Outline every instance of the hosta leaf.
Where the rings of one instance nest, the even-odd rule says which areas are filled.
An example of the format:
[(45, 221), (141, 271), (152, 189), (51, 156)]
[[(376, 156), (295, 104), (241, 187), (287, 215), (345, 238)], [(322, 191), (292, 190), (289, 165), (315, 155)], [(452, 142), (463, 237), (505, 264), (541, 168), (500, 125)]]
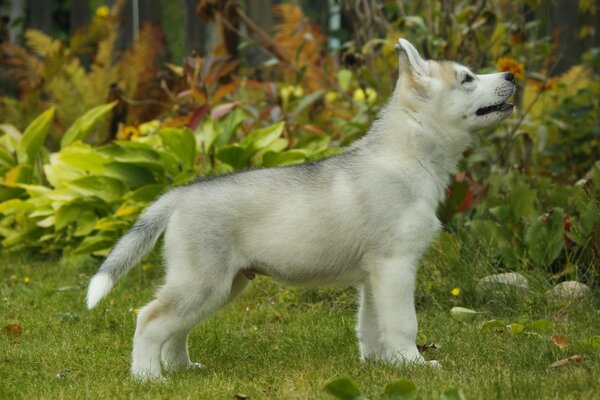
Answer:
[(110, 156), (115, 161), (139, 166), (147, 168), (158, 173), (164, 173), (164, 168), (162, 160), (158, 152), (148, 145), (144, 143), (128, 142), (118, 142), (104, 147), (98, 150), (104, 154)]
[(19, 186), (18, 184), (26, 184), (31, 183), (33, 175), (33, 168), (31, 164), (27, 163), (22, 163), (17, 165), (10, 170), (5, 174), (5, 179), (4, 181), (5, 185), (10, 187)]
[(85, 196), (95, 196), (107, 203), (112, 203), (120, 200), (125, 189), (125, 185), (120, 181), (116, 179), (104, 176), (88, 176), (65, 183), (67, 187)]
[(55, 226), (57, 230), (60, 229), (77, 220), (83, 209), (81, 206), (76, 205), (72, 205), (64, 205), (57, 210), (55, 214), (56, 222)]
[(17, 146), (17, 159), (19, 163), (28, 163), (33, 164), (39, 151), (42, 146), (52, 124), (55, 110), (54, 108), (50, 108), (41, 114), (33, 121), (29, 124)]
[(555, 207), (547, 218), (539, 218), (534, 221), (528, 229), (525, 236), (525, 243), (529, 256), (535, 264), (542, 266), (549, 266), (560, 254), (564, 247), (563, 236), (564, 236), (563, 215), (563, 210)]
[(92, 236), (87, 236), (74, 251), (74, 254), (87, 254), (101, 250), (108, 249), (114, 244), (114, 238), (109, 234), (100, 234)]
[(95, 226), (97, 222), (97, 216), (93, 211), (89, 210), (85, 210), (77, 217), (77, 228), (73, 236), (87, 236), (93, 231)]
[(155, 179), (153, 173), (145, 167), (118, 162), (112, 162), (103, 165), (102, 171), (102, 175), (116, 179), (128, 185), (129, 187), (136, 188), (149, 184), (155, 183)]
[(189, 129), (166, 128), (160, 130), (159, 134), (162, 140), (163, 145), (167, 152), (173, 155), (179, 163), (183, 165), (185, 171), (193, 168), (196, 156), (196, 143), (195, 138)]
[(99, 119), (111, 110), (119, 102), (114, 100), (114, 102), (98, 106), (91, 109), (77, 119), (65, 133), (61, 141), (61, 148), (64, 148), (74, 142), (80, 140), (84, 140), (89, 134)]

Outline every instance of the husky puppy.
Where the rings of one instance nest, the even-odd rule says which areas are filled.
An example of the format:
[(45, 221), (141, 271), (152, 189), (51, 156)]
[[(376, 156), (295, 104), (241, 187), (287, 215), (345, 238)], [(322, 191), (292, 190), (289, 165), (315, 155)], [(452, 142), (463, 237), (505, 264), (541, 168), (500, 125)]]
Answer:
[(132, 228), (120, 239), (89, 284), (87, 306), (91, 309), (108, 293), (116, 281), (138, 263), (164, 231), (165, 284), (158, 291), (154, 300), (140, 310), (133, 342), (131, 374), (138, 379), (161, 378), (161, 362), (167, 369), (179, 367), (192, 368), (201, 366), (189, 360), (187, 338), (191, 329), (239, 295), (255, 273), (265, 274), (287, 284), (314, 285), (354, 285), (359, 289), (360, 299), (356, 328), (362, 360), (371, 358), (393, 363), (427, 363), (416, 348), (417, 321), (414, 303), (415, 277), (419, 260), (441, 227), (435, 212), (463, 153), (472, 143), (473, 131), (497, 123), (512, 112), (514, 106), (506, 102), (516, 86), (512, 73), (476, 74), (456, 62), (424, 60), (408, 41), (400, 38), (395, 47), (399, 58), (399, 77), (393, 94), (367, 135), (337, 155), (317, 162), (294, 166), (251, 170), (196, 182), (170, 190), (149, 206)]

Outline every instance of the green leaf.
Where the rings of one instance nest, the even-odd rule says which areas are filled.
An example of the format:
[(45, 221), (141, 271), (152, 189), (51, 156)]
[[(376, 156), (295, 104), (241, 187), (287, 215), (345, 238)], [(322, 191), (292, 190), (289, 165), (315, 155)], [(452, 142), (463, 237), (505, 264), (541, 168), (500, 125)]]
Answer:
[(451, 388), (447, 390), (441, 395), (439, 399), (442, 400), (466, 400), (466, 398), (462, 389), (458, 388)]
[(107, 233), (105, 234), (100, 234), (92, 236), (87, 236), (73, 252), (75, 254), (88, 254), (94, 252), (111, 248), (115, 240), (112, 235)]
[(114, 102), (98, 106), (91, 109), (77, 119), (65, 133), (61, 141), (61, 148), (64, 148), (72, 143), (76, 141), (83, 140), (87, 137), (99, 119), (111, 110), (119, 102), (114, 100)]
[(82, 207), (77, 205), (72, 205), (64, 205), (57, 210), (55, 214), (55, 228), (58, 230), (77, 220), (82, 211)]
[(52, 107), (41, 114), (33, 121), (28, 126), (22, 136), (17, 146), (17, 159), (19, 163), (27, 163), (34, 164), (38, 153), (48, 133), (53, 121), (55, 109)]
[(285, 122), (283, 121), (276, 124), (254, 130), (240, 142), (240, 146), (248, 148), (250, 152), (250, 156), (254, 155), (258, 151), (268, 146), (279, 137), (280, 137), (283, 132)]
[(534, 205), (537, 195), (537, 191), (529, 187), (526, 183), (521, 180), (519, 180), (517, 175), (511, 182), (511, 193), (508, 199), (509, 206), (515, 218), (522, 218), (529, 219), (534, 217), (536, 213)]
[(483, 323), (480, 329), (482, 332), (486, 332), (490, 330), (503, 330), (503, 332), (506, 328), (506, 326), (503, 321), (494, 319), (495, 320), (490, 320)]
[(385, 386), (383, 400), (416, 400), (418, 397), (418, 393), (416, 385), (410, 380), (406, 379), (402, 379), (391, 383)]
[(140, 166), (117, 162), (113, 162), (103, 165), (102, 171), (102, 175), (120, 180), (121, 182), (125, 183), (132, 188), (137, 188), (144, 185), (156, 183), (154, 176), (148, 169)]
[(78, 237), (85, 236), (89, 235), (94, 229), (97, 222), (97, 216), (93, 211), (89, 210), (83, 210), (77, 219), (77, 228), (74, 233), (74, 236)]
[(251, 155), (250, 151), (246, 147), (242, 147), (236, 143), (231, 145), (225, 145), (218, 148), (216, 152), (216, 158), (221, 161), (229, 165), (235, 169), (233, 170), (240, 170), (246, 168)]
[(294, 149), (284, 152), (267, 151), (263, 156), (262, 162), (263, 166), (269, 167), (273, 167), (277, 166), (297, 164), (301, 163), (305, 161), (307, 157), (307, 152), (303, 150), (299, 149)]
[(155, 200), (160, 193), (164, 190), (164, 186), (159, 184), (152, 184), (143, 186), (136, 190), (125, 195), (123, 199), (127, 200), (145, 202), (150, 202)]
[(116, 179), (104, 176), (88, 176), (64, 183), (66, 186), (75, 191), (85, 196), (95, 196), (107, 203), (112, 203), (120, 200), (125, 189), (125, 185), (120, 181)]
[(196, 141), (194, 136), (189, 129), (166, 128), (159, 131), (159, 132), (164, 148), (175, 157), (178, 162), (182, 164), (185, 170), (191, 170), (195, 164), (196, 154)]
[(521, 333), (525, 330), (525, 328), (522, 324), (516, 323), (512, 323), (508, 325), (507, 326), (508, 332), (511, 334), (515, 335)]
[(529, 256), (535, 264), (545, 267), (549, 266), (560, 254), (564, 247), (563, 237), (564, 233), (563, 218), (564, 214), (562, 209), (558, 208), (554, 208), (548, 217), (542, 216), (534, 221), (528, 229), (525, 235), (525, 243)]
[(0, 147), (0, 167), (6, 168), (8, 169), (14, 167), (17, 163), (13, 156), (7, 151), (2, 147)]
[(531, 331), (541, 333), (549, 333), (553, 331), (553, 326), (552, 322), (546, 319), (541, 319), (528, 323), (523, 328), (527, 331)]
[(165, 167), (164, 169), (163, 161), (159, 153), (147, 144), (134, 142), (117, 142), (97, 150), (110, 157), (115, 161), (139, 166), (147, 168), (160, 174), (164, 174)]
[(325, 385), (324, 390), (326, 392), (341, 400), (354, 400), (361, 399), (361, 395), (359, 390), (358, 383), (351, 379), (346, 377), (338, 378), (331, 381)]

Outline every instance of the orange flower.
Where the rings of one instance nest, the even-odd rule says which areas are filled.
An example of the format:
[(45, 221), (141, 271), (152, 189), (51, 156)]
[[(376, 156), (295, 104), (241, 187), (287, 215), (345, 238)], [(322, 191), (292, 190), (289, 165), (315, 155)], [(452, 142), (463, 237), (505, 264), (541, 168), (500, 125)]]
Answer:
[(501, 57), (497, 62), (497, 67), (500, 71), (505, 72), (510, 72), (514, 74), (516, 80), (522, 80), (525, 74), (525, 70), (524, 65), (520, 63), (516, 60), (512, 58), (508, 57)]

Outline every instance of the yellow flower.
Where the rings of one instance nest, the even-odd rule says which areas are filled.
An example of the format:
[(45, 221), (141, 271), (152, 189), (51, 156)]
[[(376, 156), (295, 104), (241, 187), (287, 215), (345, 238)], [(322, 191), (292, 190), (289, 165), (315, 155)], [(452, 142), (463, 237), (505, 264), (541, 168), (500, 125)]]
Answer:
[(459, 296), (461, 292), (460, 288), (453, 288), (450, 292), (452, 296), (457, 297)]
[(325, 102), (327, 103), (331, 103), (335, 102), (338, 98), (339, 97), (337, 92), (333, 91), (328, 91), (325, 95)]
[(30, 282), (30, 278), (28, 277), (24, 277), (23, 280), (24, 283), (28, 284)]
[(303, 96), (303, 90), (301, 86), (297, 86), (294, 88), (293, 95), (297, 98), (299, 98)]
[(121, 125), (116, 137), (117, 140), (130, 140), (135, 138), (141, 136), (141, 133), (137, 127), (133, 126), (129, 126)]
[(17, 275), (14, 274), (10, 276), (10, 280), (14, 281), (17, 280)]
[(365, 92), (362, 89), (358, 88), (360, 89), (356, 89), (353, 94), (353, 101), (356, 102), (365, 102), (366, 96)]
[(520, 63), (516, 60), (512, 58), (508, 57), (501, 57), (497, 62), (497, 67), (499, 71), (506, 72), (510, 72), (514, 74), (516, 80), (522, 80), (525, 74), (525, 70), (524, 65)]
[(373, 88), (369, 87), (366, 90), (366, 94), (367, 102), (370, 104), (374, 104), (377, 98), (377, 93)]
[(99, 6), (95, 11), (95, 15), (98, 17), (103, 18), (108, 17), (109, 13), (110, 15), (110, 10), (108, 6)]

